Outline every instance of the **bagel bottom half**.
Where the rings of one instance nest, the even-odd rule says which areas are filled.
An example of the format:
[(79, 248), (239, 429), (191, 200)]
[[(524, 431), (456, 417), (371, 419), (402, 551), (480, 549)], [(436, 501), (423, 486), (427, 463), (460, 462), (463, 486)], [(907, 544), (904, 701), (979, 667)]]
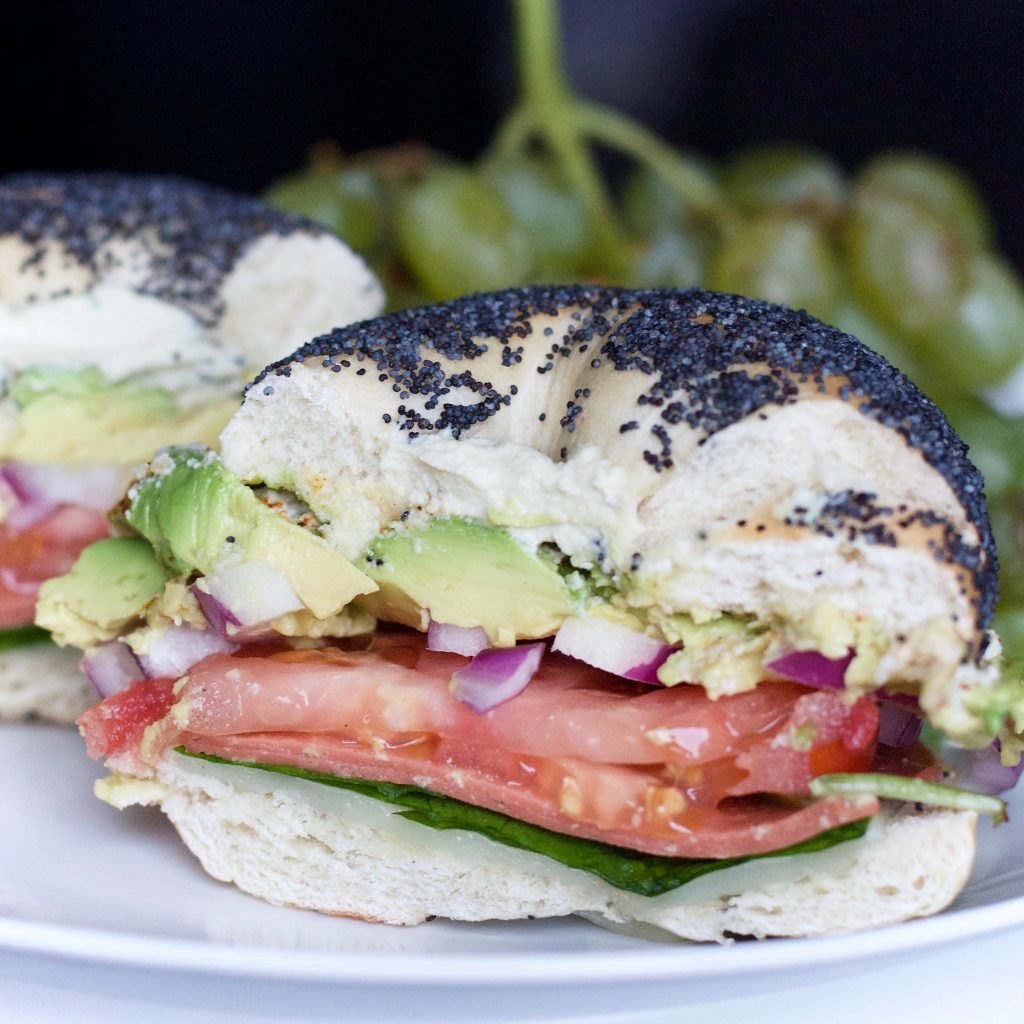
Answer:
[(24, 719), (30, 717), (61, 724), (72, 724), (78, 716), (98, 699), (96, 691), (79, 669), (80, 652), (45, 642), (0, 652), (0, 721)]
[(582, 914), (614, 924), (644, 923), (688, 940), (723, 942), (737, 937), (818, 936), (860, 930), (933, 914), (947, 907), (967, 881), (974, 858), (976, 815), (966, 812), (885, 808), (863, 837), (817, 853), (762, 859), (709, 874), (661, 897), (644, 897), (618, 890), (591, 874), (559, 864), (541, 855), (509, 848), (471, 832), (434, 830), (401, 817), (393, 805), (317, 783), (238, 766), (212, 764), (170, 752), (150, 780), (112, 776), (97, 783), (97, 794), (118, 808), (140, 803), (160, 806), (208, 873), (268, 902), (379, 922), (410, 925), (435, 917), (473, 921)]

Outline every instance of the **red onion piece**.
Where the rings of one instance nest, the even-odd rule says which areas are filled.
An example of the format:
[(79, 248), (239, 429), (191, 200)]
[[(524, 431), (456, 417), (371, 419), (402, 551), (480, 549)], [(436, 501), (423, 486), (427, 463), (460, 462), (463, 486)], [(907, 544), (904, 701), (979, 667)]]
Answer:
[(0, 585), (12, 593), (26, 595), (33, 595), (37, 593), (41, 584), (39, 579), (24, 581), (19, 578), (15, 569), (3, 568), (0, 571)]
[(765, 668), (787, 679), (813, 688), (835, 690), (843, 690), (845, 672), (853, 657), (852, 652), (843, 658), (831, 659), (816, 651), (793, 651), (765, 664)]
[(100, 645), (80, 660), (80, 667), (102, 698), (106, 698), (125, 689), (133, 682), (145, 678), (145, 674), (138, 660), (128, 646), (119, 640), (115, 640)]
[(431, 620), (428, 629), (426, 647), (431, 651), (457, 654), (472, 657), (489, 648), (491, 643), (484, 629), (480, 627), (463, 627), (437, 622)]
[(57, 464), (6, 462), (0, 468), (0, 474), (23, 505), (43, 505), (74, 504), (104, 512), (117, 503), (122, 496), (131, 476), (130, 470), (117, 465), (98, 465), (82, 467), (70, 467)]
[(0, 509), (11, 507), (16, 504), (21, 500), (14, 488), (4, 475), (4, 471), (7, 464), (0, 464)]
[(2, 520), (3, 525), (15, 532), (24, 531), (46, 519), (56, 511), (57, 505), (45, 502), (23, 502), (15, 497), (14, 504), (9, 506)]
[(1011, 767), (1001, 765), (999, 740), (992, 744), (980, 750), (968, 752), (967, 758), (960, 762), (956, 772), (956, 785), (973, 791), (993, 795), (1012, 789), (1017, 783), (1024, 768), (1024, 760)]
[(900, 693), (890, 693), (881, 688), (874, 693), (880, 704), (892, 704), (900, 707), (914, 714), (920, 718), (926, 717), (920, 706), (920, 702), (917, 696)]
[(554, 639), (552, 649), (617, 676), (649, 684), (658, 684), (657, 670), (675, 649), (669, 645), (623, 625), (596, 616), (584, 618), (570, 618), (565, 620)]
[(234, 639), (254, 639), (270, 621), (283, 615), (301, 610), (304, 606), (287, 579), (264, 560), (252, 560), (212, 573), (193, 584), (192, 590), (213, 629), (223, 637)]
[(453, 695), (477, 713), (483, 713), (518, 695), (528, 684), (539, 667), (545, 647), (544, 643), (534, 643), (510, 648), (491, 648), (476, 655), (469, 664), (455, 672), (451, 679), (450, 688)]
[(0, 520), (9, 528), (16, 532), (27, 529), (51, 514), (55, 507), (51, 503), (39, 501), (27, 502), (8, 479), (6, 473), (9, 463), (0, 465)]
[(882, 701), (879, 708), (880, 714), (878, 736), (878, 741), (883, 745), (899, 749), (909, 748), (917, 742), (923, 725), (923, 720), (920, 716), (901, 704), (894, 701)]
[(217, 653), (233, 653), (239, 646), (232, 643), (212, 628), (203, 630), (185, 625), (170, 626), (164, 633), (155, 638), (147, 652), (138, 658), (147, 678), (178, 678), (192, 666), (210, 655)]

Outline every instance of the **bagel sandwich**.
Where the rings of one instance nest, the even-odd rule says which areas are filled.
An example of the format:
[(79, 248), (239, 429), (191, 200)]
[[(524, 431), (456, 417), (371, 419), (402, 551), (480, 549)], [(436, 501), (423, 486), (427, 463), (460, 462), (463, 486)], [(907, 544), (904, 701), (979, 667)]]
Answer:
[(605, 920), (646, 922), (688, 939), (830, 934), (935, 913), (953, 900), (971, 871), (977, 813), (1003, 814), (1001, 800), (956, 786), (918, 736), (924, 721), (953, 744), (1018, 760), (1024, 687), (1003, 676), (998, 639), (988, 627), (996, 597), (996, 562), (980, 476), (942, 414), (898, 371), (853, 338), (788, 308), (712, 293), (576, 287), (510, 290), (408, 311), (324, 334), (260, 373), (221, 436), (221, 454), (199, 447), (166, 448), (132, 484), (116, 513), (119, 536), (88, 547), (70, 573), (42, 586), (37, 619), (60, 642), (79, 646), (112, 695), (78, 720), (89, 751), (110, 769), (96, 792), (113, 805), (160, 804), (209, 872), (269, 901), (392, 923), (587, 914)]
[(256, 201), (184, 180), (101, 174), (17, 174), (0, 180), (0, 719), (34, 715), (69, 723), (97, 696), (68, 652), (59, 650), (32, 624), (39, 581), (66, 572), (85, 545), (110, 533), (105, 511), (121, 496), (135, 468), (160, 445), (193, 441), (212, 444), (239, 403), (242, 386), (255, 370), (322, 330), (379, 313), (383, 295), (372, 274), (341, 240), (310, 224), (273, 211)]

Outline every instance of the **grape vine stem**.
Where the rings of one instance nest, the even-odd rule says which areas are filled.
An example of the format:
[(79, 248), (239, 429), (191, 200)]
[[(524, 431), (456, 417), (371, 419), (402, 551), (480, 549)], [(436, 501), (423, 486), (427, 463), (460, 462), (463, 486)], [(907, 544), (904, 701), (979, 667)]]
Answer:
[(540, 143), (556, 161), (568, 186), (581, 197), (587, 209), (601, 263), (616, 276), (626, 271), (625, 234), (592, 151), (593, 142), (623, 153), (663, 178), (675, 190), (692, 210), (722, 230), (728, 230), (725, 209), (715, 183), (645, 127), (611, 109), (581, 100), (574, 94), (565, 71), (557, 0), (513, 0), (518, 71), (521, 91), (519, 101), (500, 126), (491, 147), (497, 159), (512, 159), (533, 143)]

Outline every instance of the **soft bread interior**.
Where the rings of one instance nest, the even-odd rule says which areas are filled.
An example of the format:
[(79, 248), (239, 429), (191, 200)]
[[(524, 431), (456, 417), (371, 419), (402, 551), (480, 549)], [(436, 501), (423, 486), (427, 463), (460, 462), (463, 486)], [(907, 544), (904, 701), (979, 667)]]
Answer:
[(270, 902), (393, 924), (417, 924), (433, 916), (465, 921), (587, 914), (618, 923), (641, 922), (693, 941), (727, 941), (734, 936), (812, 936), (866, 929), (938, 912), (948, 905), (967, 881), (974, 855), (976, 815), (964, 812), (887, 810), (874, 821), (866, 836), (815, 854), (759, 861), (715, 873), (661, 897), (647, 898), (619, 891), (590, 874), (568, 868), (542, 856), (502, 846), (473, 833), (436, 831), (398, 817), (393, 807), (376, 800), (257, 770), (207, 764), (171, 753), (151, 780), (109, 778), (98, 784), (98, 792), (117, 807), (136, 803), (160, 805), (209, 874)]
[(72, 649), (61, 649), (48, 641), (0, 653), (0, 721), (21, 719), (29, 715), (60, 724), (72, 724), (78, 716), (98, 699), (95, 689), (78, 669), (80, 652)]
[[(335, 236), (298, 231), (288, 235), (270, 233), (253, 239), (214, 290), (222, 311), (213, 323), (200, 320), (186, 302), (173, 295), (152, 296), (146, 290), (152, 252), (159, 251), (155, 242), (144, 248), (135, 240), (116, 238), (104, 246), (94, 261), (99, 270), (93, 275), (53, 240), (47, 244), (42, 259), (30, 260), (33, 249), (16, 236), (0, 236), (0, 329), (11, 365), (19, 369), (40, 359), (34, 332), (36, 321), (44, 321), (50, 336), (56, 331), (68, 334), (67, 351), (53, 353), (64, 366), (87, 365), (112, 347), (105, 335), (115, 332), (124, 338), (114, 353), (121, 374), (147, 369), (158, 347), (146, 333), (161, 341), (160, 334), (194, 343), (193, 335), (204, 336), (211, 349), (187, 385), (202, 395), (202, 376), (227, 378), (229, 393), (237, 394), (246, 375), (289, 353), (306, 340), (332, 328), (376, 315), (383, 308), (383, 290), (365, 263)], [(197, 283), (184, 271), (180, 283), (183, 296)], [(48, 350), (54, 347), (49, 335), (42, 339)], [(240, 364), (226, 360), (227, 353), (240, 358)], [(88, 304), (74, 297), (89, 296)]]

